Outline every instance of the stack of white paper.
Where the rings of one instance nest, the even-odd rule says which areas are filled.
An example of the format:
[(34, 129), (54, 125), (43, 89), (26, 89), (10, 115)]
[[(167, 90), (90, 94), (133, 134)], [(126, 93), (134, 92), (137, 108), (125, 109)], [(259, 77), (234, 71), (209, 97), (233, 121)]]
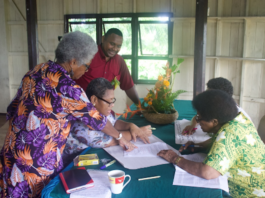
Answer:
[[(228, 181), (226, 176), (219, 176), (218, 178), (209, 180), (204, 179), (193, 175), (189, 173), (175, 165), (175, 169), (176, 169), (174, 178), (173, 185), (186, 186), (196, 187), (207, 188), (221, 189), (227, 192), (229, 192)], [(192, 161), (201, 162), (205, 159), (206, 155), (207, 154), (199, 153), (195, 153), (197, 154), (186, 155), (182, 155), (184, 158)]]
[(191, 142), (198, 143), (203, 142), (209, 139), (210, 139), (210, 137), (207, 133), (203, 132), (199, 124), (197, 127), (196, 132), (192, 135), (185, 135), (187, 136), (182, 135), (182, 132), (183, 130), (186, 126), (191, 124), (192, 123), (188, 120), (184, 119), (182, 120), (176, 120), (175, 123), (175, 143), (178, 144), (184, 144), (188, 142), (189, 141), (193, 141)]
[(111, 194), (110, 185), (108, 177), (108, 171), (96, 170), (91, 169), (87, 169), (87, 170), (89, 173), (94, 182), (94, 187), (89, 188), (81, 191), (75, 192), (70, 194), (70, 198), (111, 198)]
[[(171, 149), (175, 152), (180, 155), (179, 151), (178, 151), (166, 144), (161, 140), (155, 136), (153, 134), (149, 139), (149, 140), (151, 144), (144, 144), (141, 140), (137, 140), (136, 143), (132, 142), (134, 144), (139, 147), (139, 148), (138, 152), (144, 150), (146, 155), (147, 152), (145, 151), (149, 150), (149, 157), (145, 157), (135, 156), (135, 153), (132, 153), (134, 156), (130, 156), (130, 153), (128, 153), (129, 157), (124, 156), (124, 150), (119, 146), (115, 146), (104, 148), (104, 150), (110, 154), (126, 168), (131, 169), (137, 169), (149, 167), (164, 164), (168, 164), (169, 162), (155, 155), (156, 152), (156, 154), (161, 150)], [(156, 149), (152, 143), (158, 143), (158, 142), (163, 144), (155, 144)], [(157, 145), (159, 149), (157, 150)], [(146, 146), (145, 148), (142, 146)]]

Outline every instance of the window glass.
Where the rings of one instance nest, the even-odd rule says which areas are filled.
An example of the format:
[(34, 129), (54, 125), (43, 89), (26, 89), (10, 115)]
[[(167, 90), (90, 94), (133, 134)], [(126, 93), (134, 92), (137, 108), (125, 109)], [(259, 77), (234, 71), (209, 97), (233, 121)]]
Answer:
[(130, 73), (131, 74), (132, 73), (131, 70), (131, 59), (124, 59), (125, 62), (127, 66)]
[[(141, 43), (139, 43), (138, 54), (139, 55), (153, 55), (151, 56), (160, 55), (168, 55), (168, 25), (166, 24), (148, 24), (144, 23), (146, 24), (140, 24), (139, 37)], [(142, 47), (142, 53), (141, 51), (140, 47), (141, 49)]]
[(157, 80), (159, 74), (164, 74), (163, 66), (164, 68), (165, 64), (166, 66), (167, 60), (147, 60), (139, 59), (138, 64), (138, 80)]
[(95, 42), (96, 40), (96, 24), (69, 24), (69, 33), (72, 29), (73, 33), (75, 31), (79, 31), (89, 34), (94, 40)]
[(138, 20), (141, 21), (169, 21), (169, 17), (139, 17)]
[[(121, 49), (119, 53), (121, 55), (131, 55), (132, 53), (132, 33), (131, 24), (129, 23), (119, 23), (111, 24), (107, 23), (107, 24), (104, 23), (106, 33), (109, 29), (114, 28), (118, 28), (123, 34), (123, 43)], [(104, 32), (102, 30), (102, 32), (104, 36)]]
[(104, 18), (101, 20), (106, 21), (131, 21), (131, 17), (118, 17), (114, 18)]
[(96, 18), (80, 18), (74, 19), (76, 18), (72, 18), (67, 21), (72, 22), (96, 22)]

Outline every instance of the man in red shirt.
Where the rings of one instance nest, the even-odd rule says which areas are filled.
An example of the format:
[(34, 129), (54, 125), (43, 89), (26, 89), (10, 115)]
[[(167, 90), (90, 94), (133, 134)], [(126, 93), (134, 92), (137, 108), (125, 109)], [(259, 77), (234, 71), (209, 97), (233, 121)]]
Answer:
[(135, 88), (134, 83), (124, 60), (121, 56), (117, 54), (120, 50), (123, 42), (123, 36), (120, 30), (116, 28), (113, 28), (108, 30), (106, 34), (102, 38), (102, 44), (98, 46), (98, 51), (92, 61), (89, 70), (80, 78), (75, 83), (79, 84), (85, 91), (90, 81), (96, 78), (103, 77), (110, 81), (113, 81), (115, 77), (120, 83), (120, 88), (125, 91), (127, 95), (134, 103), (138, 104), (139, 99), (138, 94)]

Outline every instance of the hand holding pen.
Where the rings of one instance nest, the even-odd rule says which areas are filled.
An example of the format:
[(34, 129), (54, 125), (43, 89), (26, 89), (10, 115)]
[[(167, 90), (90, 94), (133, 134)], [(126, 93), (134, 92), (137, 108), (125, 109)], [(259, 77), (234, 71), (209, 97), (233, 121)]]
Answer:
[(194, 126), (190, 125), (189, 125), (185, 127), (182, 132), (182, 135), (186, 136), (187, 135), (191, 135), (196, 132), (197, 127), (196, 129)]
[(193, 152), (194, 152), (194, 148), (203, 148), (199, 145), (194, 144), (194, 142), (190, 141), (186, 142), (188, 143), (182, 145), (179, 150), (179, 152), (181, 152), (185, 150), (189, 149)]

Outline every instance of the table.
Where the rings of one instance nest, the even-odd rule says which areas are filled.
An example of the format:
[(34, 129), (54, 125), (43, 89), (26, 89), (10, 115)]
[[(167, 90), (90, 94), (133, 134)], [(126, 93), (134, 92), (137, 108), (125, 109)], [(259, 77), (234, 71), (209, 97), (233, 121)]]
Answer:
[[(131, 182), (126, 186), (121, 194), (117, 195), (112, 195), (113, 198), (120, 198), (124, 197), (129, 198), (138, 198), (147, 197), (145, 198), (165, 197), (192, 198), (190, 197), (207, 198), (214, 198), (223, 197), (222, 190), (218, 189), (198, 188), (194, 187), (176, 186), (172, 185), (175, 171), (173, 164), (168, 164), (145, 168), (137, 170), (130, 170), (125, 168), (118, 162), (117, 162), (111, 166), (106, 168), (105, 170), (114, 170), (116, 169), (125, 171), (125, 173), (131, 175)], [(135, 123), (139, 126), (150, 124), (157, 129), (152, 133), (168, 144), (176, 149), (179, 149), (180, 145), (176, 145), (175, 142), (174, 123), (167, 125), (158, 125), (152, 124), (142, 117), (135, 115), (134, 117), (127, 121)], [(58, 177), (55, 177), (45, 188), (42, 192), (42, 197), (52, 197), (54, 198), (69, 197), (69, 195), (65, 193), (63, 186)], [(194, 109), (192, 108), (191, 101), (181, 100), (175, 100), (174, 105), (176, 109), (179, 113), (179, 119), (187, 119), (191, 120), (196, 113)], [(83, 153), (97, 153), (100, 159), (105, 158), (112, 159), (114, 158), (102, 149), (87, 148)], [(138, 178), (150, 177), (151, 176), (155, 176), (160, 174), (161, 178), (152, 180), (138, 181)], [(99, 169), (102, 165), (101, 163), (100, 165), (86, 166), (87, 169)], [(65, 171), (74, 168), (72, 163), (62, 171)], [(133, 105), (132, 109), (136, 107)]]

